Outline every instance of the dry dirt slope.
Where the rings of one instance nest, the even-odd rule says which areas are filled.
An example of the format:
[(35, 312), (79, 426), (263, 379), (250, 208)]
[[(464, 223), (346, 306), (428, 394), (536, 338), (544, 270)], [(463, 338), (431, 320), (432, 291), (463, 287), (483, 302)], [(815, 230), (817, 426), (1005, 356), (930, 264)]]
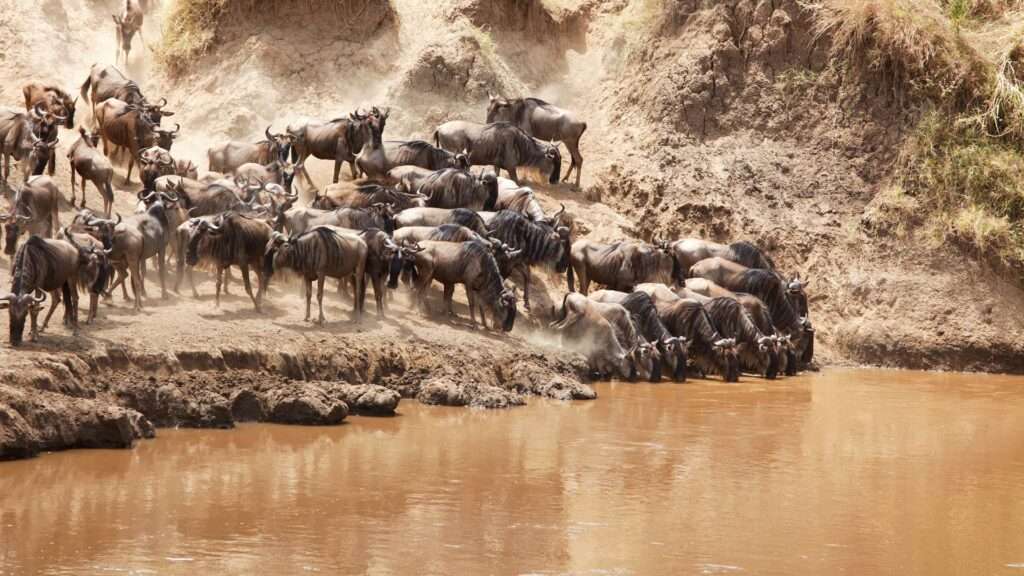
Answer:
[[(224, 11), (207, 30), (212, 41), (206, 53), (174, 62), (174, 73), (134, 61), (129, 67), (150, 93), (168, 96), (185, 130), (177, 149), (203, 164), (206, 145), (225, 138), (254, 138), (269, 123), (279, 126), (302, 117), (328, 117), (373, 103), (393, 106), (389, 137), (427, 136), (438, 122), (457, 117), (481, 119), (488, 91), (539, 95), (579, 111), (586, 118), (584, 191), (541, 186), (547, 204), (563, 200), (579, 218), (581, 233), (599, 238), (701, 235), (719, 240), (751, 239), (770, 249), (783, 269), (811, 278), (812, 308), (823, 359), (916, 367), (1024, 371), (1023, 297), (1018, 284), (947, 248), (932, 249), (869, 234), (862, 224), (867, 209), (891, 171), (893, 159), (919, 112), (913, 102), (895, 101), (875, 89), (825, 73), (829, 39), (813, 41), (808, 14), (793, 0), (588, 0), (452, 0), (441, 2), (359, 0), (274, 3), (254, 11), (252, 2), (167, 0), (161, 8), (164, 19), (182, 1), (194, 7), (221, 6)], [(108, 17), (116, 3), (44, 2), (39, 10), (4, 11), (4, 65), (3, 100), (15, 104), (21, 79), (42, 74), (76, 86), (93, 60), (108, 61), (113, 47)], [(68, 57), (39, 56), (28, 47), (53, 33), (70, 47)], [(316, 162), (313, 175), (323, 183), (327, 165)], [(149, 26), (147, 40), (156, 46), (157, 34)]]

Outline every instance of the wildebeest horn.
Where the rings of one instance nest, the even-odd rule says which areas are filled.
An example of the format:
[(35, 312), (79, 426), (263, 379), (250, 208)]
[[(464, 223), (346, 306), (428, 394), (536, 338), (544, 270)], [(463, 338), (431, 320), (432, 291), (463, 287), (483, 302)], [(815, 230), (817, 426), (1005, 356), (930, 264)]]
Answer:
[(271, 133), (270, 128), (271, 130), (272, 125), (268, 125), (266, 129), (265, 130), (265, 135), (268, 141), (272, 141), (275, 139), (274, 138)]
[(508, 252), (507, 255), (510, 259), (513, 259), (517, 257), (523, 252), (522, 248), (518, 249), (515, 249)]
[(552, 220), (555, 225), (558, 225), (562, 216), (566, 210), (564, 203), (560, 203), (560, 210), (552, 216)]
[(35, 295), (33, 295), (32, 300), (33, 300), (33, 304), (37, 305), (41, 304), (45, 301), (47, 296), (45, 292), (40, 291)]
[(46, 112), (44, 108), (44, 103), (40, 102), (33, 106), (31, 113), (34, 118), (38, 119), (42, 119)]
[(167, 105), (167, 101), (165, 97), (161, 97), (157, 104), (154, 106), (157, 108), (162, 108), (162, 107)]
[(119, 225), (122, 221), (122, 217), (119, 213), (115, 213), (116, 217), (117, 217), (117, 221), (115, 222), (115, 226)]
[(62, 116), (55, 113), (53, 115), (54, 119), (60, 123), (62, 123), (67, 120), (67, 116)]
[(170, 203), (174, 203), (179, 201), (180, 197), (178, 195), (168, 192), (160, 192), (160, 198)]
[(180, 131), (180, 124), (178, 123), (175, 124), (175, 128), (173, 131), (169, 131), (169, 133), (173, 135), (177, 135)]

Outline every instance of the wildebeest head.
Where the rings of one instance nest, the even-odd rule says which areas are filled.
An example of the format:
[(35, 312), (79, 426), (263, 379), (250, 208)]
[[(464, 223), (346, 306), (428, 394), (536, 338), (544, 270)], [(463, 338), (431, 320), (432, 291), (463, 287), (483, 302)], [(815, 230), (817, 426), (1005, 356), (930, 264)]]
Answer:
[(496, 122), (514, 122), (512, 102), (508, 99), (500, 96), (489, 95), (489, 101), (486, 120), (488, 124)]
[(72, 219), (72, 230), (79, 224), (84, 231), (100, 241), (105, 249), (110, 249), (113, 244), (113, 238), (115, 227), (122, 222), (122, 218), (119, 213), (115, 214), (117, 220), (111, 219), (98, 218), (91, 210), (83, 209)]
[(727, 382), (737, 382), (739, 379), (739, 359), (735, 339), (730, 338), (726, 338), (715, 341), (712, 345), (712, 351), (716, 365), (721, 368), (723, 379)]
[(155, 145), (169, 152), (180, 131), (180, 124), (176, 123), (174, 129), (172, 130), (162, 128), (157, 125), (153, 127)]
[(221, 214), (212, 219), (194, 217), (189, 219), (189, 224), (188, 243), (186, 257), (186, 263), (190, 266), (194, 266), (198, 264), (199, 260), (199, 255), (198, 248), (201, 240), (207, 236), (214, 237), (218, 237), (224, 234), (224, 214)]
[(173, 157), (170, 155), (169, 151), (161, 146), (158, 145), (140, 150), (138, 161), (140, 167), (141, 179), (146, 190), (152, 190), (154, 186), (155, 181), (159, 176), (173, 174), (175, 166)]
[(372, 204), (369, 208), (369, 210), (378, 216), (383, 221), (383, 229), (389, 236), (393, 235), (395, 228), (395, 215), (394, 204), (389, 202), (380, 202)]
[(370, 114), (367, 118), (367, 124), (370, 130), (375, 145), (380, 146), (382, 137), (386, 125), (386, 122), (390, 114), (390, 108), (386, 108), (383, 112), (375, 106), (371, 110)]
[(8, 308), (10, 320), (9, 328), (10, 342), (12, 346), (19, 346), (22, 342), (26, 317), (33, 308), (38, 309), (46, 299), (46, 295), (43, 291), (36, 294), (17, 294), (9, 293), (0, 295), (0, 309)]
[(137, 30), (132, 26), (126, 25), (123, 16), (114, 14), (112, 18), (115, 23), (118, 43), (124, 53), (126, 62), (131, 49), (131, 45), (132, 39)]
[(389, 271), (387, 287), (391, 289), (397, 288), (399, 279), (403, 272), (406, 271), (411, 275), (413, 280), (417, 278), (417, 273), (415, 265), (417, 253), (424, 249), (417, 243), (410, 244), (390, 244), (387, 248), (390, 254)]
[(21, 227), (25, 225), (32, 220), (32, 214), (30, 205), (25, 205), (24, 209), (29, 214), (23, 214), (19, 212), (19, 207), (22, 189), (18, 188), (15, 195), (15, 200), (11, 212), (7, 213), (0, 213), (0, 222), (6, 223), (5, 236), (5, 244), (4, 253), (10, 256), (14, 256), (17, 245), (17, 241), (21, 231)]
[(672, 373), (673, 380), (677, 382), (685, 382), (687, 375), (686, 369), (688, 360), (687, 354), (689, 346), (688, 340), (682, 336), (676, 337), (666, 337), (658, 342), (658, 347), (662, 357)]
[(288, 267), (292, 265), (294, 253), (294, 243), (295, 237), (287, 237), (283, 233), (274, 231), (268, 242), (265, 251), (263, 263), (264, 271), (264, 275), (268, 278), (272, 277), (276, 268)]
[(654, 381), (653, 377), (655, 373), (655, 365), (661, 361), (656, 347), (649, 343), (644, 342), (637, 345), (634, 349), (630, 351), (630, 356), (636, 371), (636, 377), (642, 380)]
[(758, 354), (762, 357), (765, 367), (765, 377), (768, 379), (775, 379), (779, 371), (779, 347), (777, 338), (774, 336), (762, 335), (757, 342)]
[(506, 289), (501, 292), (494, 305), (494, 310), (497, 317), (501, 319), (501, 329), (505, 332), (510, 332), (513, 328), (517, 312), (516, 301), (517, 299), (514, 292)]
[(553, 142), (541, 145), (546, 147), (544, 151), (544, 162), (539, 166), (543, 173), (549, 173), (549, 184), (555, 185), (559, 183), (561, 171), (561, 157), (558, 145)]
[(55, 136), (50, 139), (41, 138), (34, 133), (30, 133), (31, 146), (24, 160), (23, 169), (23, 182), (27, 182), (28, 178), (32, 175), (42, 174), (51, 154), (58, 144), (59, 140)]
[(58, 234), (58, 238), (63, 238), (76, 248), (78, 252), (78, 262), (79, 278), (87, 280), (90, 292), (97, 294), (105, 291), (110, 271), (109, 257), (111, 249), (99, 249), (90, 244), (86, 245), (79, 244), (74, 237), (66, 228), (62, 228)]
[(283, 163), (287, 162), (293, 141), (293, 137), (288, 133), (272, 133), (271, 130), (272, 125), (268, 125), (265, 129), (265, 137), (270, 147), (270, 152), (269, 156), (271, 161), (276, 160)]

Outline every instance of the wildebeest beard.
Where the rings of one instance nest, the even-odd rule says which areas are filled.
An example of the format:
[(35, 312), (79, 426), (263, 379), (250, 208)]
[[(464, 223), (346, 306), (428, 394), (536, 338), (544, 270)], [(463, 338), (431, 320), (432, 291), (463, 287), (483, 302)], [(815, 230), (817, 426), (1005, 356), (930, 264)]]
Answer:
[(19, 227), (15, 220), (7, 224), (5, 230), (5, 245), (4, 252), (8, 255), (14, 255), (15, 253), (17, 243), (17, 239), (20, 232)]

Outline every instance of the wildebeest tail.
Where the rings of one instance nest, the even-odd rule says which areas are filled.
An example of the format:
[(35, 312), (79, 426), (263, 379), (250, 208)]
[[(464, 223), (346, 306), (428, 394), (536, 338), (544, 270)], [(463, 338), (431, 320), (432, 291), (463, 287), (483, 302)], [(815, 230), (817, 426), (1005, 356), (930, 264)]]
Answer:
[(440, 148), (439, 135), (439, 131), (435, 129), (432, 136), (434, 143), (434, 145), (438, 148)]
[(66, 323), (70, 324), (72, 318), (77, 316), (77, 311), (75, 308), (75, 302), (72, 297), (74, 289), (73, 283), (75, 279), (68, 279), (61, 287), (61, 292), (64, 304), (64, 318)]
[(569, 264), (567, 268), (567, 277), (568, 291), (571, 293), (576, 291), (575, 288), (574, 268), (570, 259)]
[(555, 317), (553, 322), (561, 322), (566, 319), (567, 315), (566, 301), (571, 292), (564, 294), (561, 307), (559, 311), (557, 311), (557, 315), (554, 313), (551, 315)]

